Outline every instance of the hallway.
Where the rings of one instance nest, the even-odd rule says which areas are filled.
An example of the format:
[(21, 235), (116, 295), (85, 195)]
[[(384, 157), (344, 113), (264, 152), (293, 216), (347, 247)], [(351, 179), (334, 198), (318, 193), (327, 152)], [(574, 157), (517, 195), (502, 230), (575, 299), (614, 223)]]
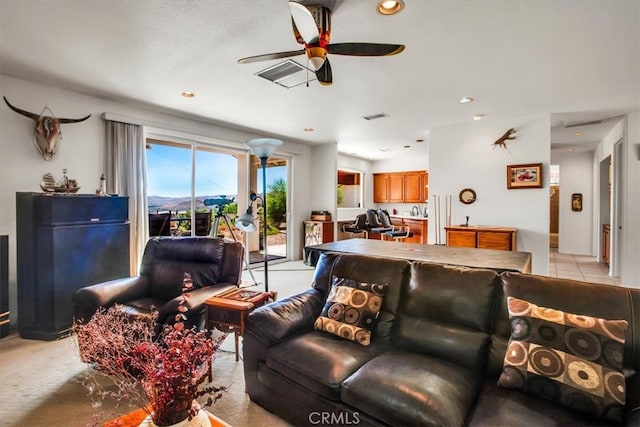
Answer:
[(549, 276), (597, 283), (621, 285), (620, 278), (608, 277), (608, 266), (603, 263), (598, 263), (595, 257), (578, 255), (564, 254), (558, 253), (558, 248), (550, 248), (549, 261)]

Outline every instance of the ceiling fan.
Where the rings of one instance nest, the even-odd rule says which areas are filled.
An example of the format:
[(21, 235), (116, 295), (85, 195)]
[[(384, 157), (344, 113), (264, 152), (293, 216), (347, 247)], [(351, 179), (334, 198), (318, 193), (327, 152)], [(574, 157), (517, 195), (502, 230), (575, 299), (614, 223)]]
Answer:
[(304, 45), (304, 49), (258, 55), (239, 59), (237, 63), (248, 63), (292, 57), (306, 53), (309, 62), (315, 71), (318, 81), (324, 85), (332, 85), (332, 73), (327, 54), (354, 56), (389, 56), (397, 54), (403, 51), (406, 46), (399, 44), (363, 43), (355, 42), (330, 44), (331, 22), (331, 11), (326, 7), (319, 5), (306, 6), (295, 1), (288, 1), (291, 14), (293, 31), (297, 42)]

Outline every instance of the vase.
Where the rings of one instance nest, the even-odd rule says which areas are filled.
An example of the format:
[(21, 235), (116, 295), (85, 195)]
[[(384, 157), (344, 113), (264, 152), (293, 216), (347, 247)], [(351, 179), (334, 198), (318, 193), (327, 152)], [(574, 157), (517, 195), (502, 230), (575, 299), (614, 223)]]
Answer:
[[(190, 420), (188, 418), (183, 420), (179, 422), (165, 427), (211, 427), (211, 422), (208, 413), (202, 408), (200, 408), (195, 416)], [(139, 424), (139, 427), (158, 427), (153, 421), (151, 413)]]

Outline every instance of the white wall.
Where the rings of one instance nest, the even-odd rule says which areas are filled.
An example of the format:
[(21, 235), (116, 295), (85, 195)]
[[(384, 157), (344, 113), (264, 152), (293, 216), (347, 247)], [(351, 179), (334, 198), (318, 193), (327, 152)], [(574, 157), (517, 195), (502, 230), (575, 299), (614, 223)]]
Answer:
[[(560, 166), (559, 222), (559, 243), (558, 252), (580, 255), (595, 255), (593, 247), (594, 202), (593, 161), (593, 152), (575, 152), (554, 157), (554, 163)], [(583, 207), (581, 212), (572, 211), (571, 198), (573, 193), (581, 193), (583, 197)]]
[(624, 179), (627, 184), (623, 200), (623, 222), (622, 226), (623, 238), (623, 250), (621, 268), (621, 281), (625, 286), (640, 288), (640, 111), (629, 115), (625, 121), (626, 129), (624, 144), (625, 155), (624, 166)]
[[(430, 200), (429, 243), (435, 243), (435, 237), (433, 195), (440, 195), (443, 215), (445, 195), (452, 195), (452, 224), (464, 224), (466, 215), (470, 216), (470, 225), (489, 225), (514, 227), (518, 229), (517, 250), (532, 253), (532, 271), (537, 274), (548, 274), (549, 240), (549, 202), (548, 169), (550, 161), (550, 117), (545, 115), (496, 120), (485, 120), (460, 126), (449, 126), (430, 130), (429, 171)], [(506, 165), (543, 163), (543, 188), (508, 190), (506, 182)], [(491, 146), (508, 128), (516, 128), (516, 139), (507, 143), (508, 150)], [(458, 202), (459, 192), (464, 188), (471, 188), (476, 191), (477, 201), (469, 206)], [(444, 215), (441, 221), (444, 226)]]
[[(41, 191), (39, 185), (43, 173), (50, 172), (56, 177), (61, 177), (63, 168), (68, 169), (68, 176), (77, 180), (83, 193), (92, 193), (98, 188), (100, 176), (104, 169), (105, 137), (105, 126), (100, 114), (110, 112), (152, 123), (157, 127), (218, 141), (240, 148), (245, 148), (244, 143), (251, 138), (272, 136), (222, 126), (213, 122), (199, 121), (147, 109), (141, 106), (115, 102), (0, 75), (0, 91), (14, 106), (39, 114), (47, 104), (57, 117), (76, 118), (91, 114), (91, 118), (82, 123), (62, 125), (63, 138), (56, 156), (48, 163), (36, 150), (33, 143), (33, 121), (10, 110), (4, 103), (0, 108), (0, 233), (9, 235), (9, 286), (11, 319), (14, 323), (17, 315), (16, 292), (16, 227), (15, 192)], [(307, 218), (311, 201), (312, 185), (310, 150), (309, 146), (285, 140), (280, 153), (292, 156), (290, 184), (296, 195), (289, 208), (289, 215), (294, 225)], [(293, 226), (289, 237), (290, 253), (296, 259), (300, 258), (302, 242), (301, 227)], [(314, 169), (321, 170), (326, 167), (332, 167), (331, 175), (335, 178), (335, 159), (331, 165), (325, 165), (314, 158)]]

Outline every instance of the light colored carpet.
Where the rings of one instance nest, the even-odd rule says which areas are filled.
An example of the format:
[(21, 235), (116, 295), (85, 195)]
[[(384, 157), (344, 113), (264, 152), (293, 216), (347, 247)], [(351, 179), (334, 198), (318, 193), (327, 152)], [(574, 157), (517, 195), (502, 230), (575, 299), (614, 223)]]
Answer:
[[(93, 403), (86, 388), (80, 382), (88, 368), (80, 362), (73, 337), (54, 341), (24, 340), (14, 333), (0, 340), (0, 424), (4, 427), (26, 427), (52, 426), (77, 427), (100, 425), (102, 421), (138, 408), (130, 407), (117, 408), (114, 401), (102, 401), (100, 405)], [(243, 360), (235, 362), (233, 335), (229, 335), (215, 359), (213, 384), (229, 388), (220, 400), (207, 410), (233, 426), (281, 427), (290, 425), (252, 402), (244, 391)], [(313, 269), (296, 260), (268, 268), (270, 289), (277, 291), (279, 299), (309, 288), (313, 275)], [(262, 289), (263, 273), (257, 269), (253, 271), (260, 284), (256, 289)]]

